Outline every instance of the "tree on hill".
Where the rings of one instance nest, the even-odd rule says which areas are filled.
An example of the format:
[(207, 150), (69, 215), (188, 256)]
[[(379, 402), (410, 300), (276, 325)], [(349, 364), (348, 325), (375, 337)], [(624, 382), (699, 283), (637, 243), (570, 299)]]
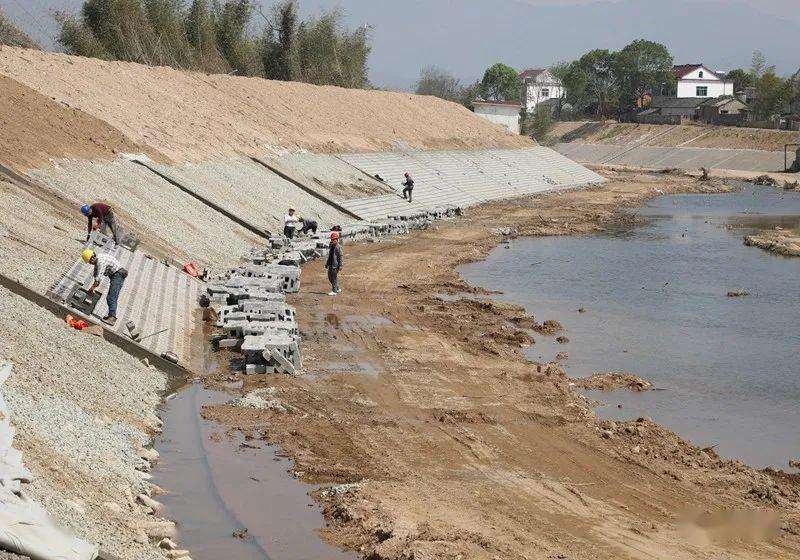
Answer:
[(562, 73), (562, 81), (567, 91), (566, 100), (577, 110), (581, 112), (593, 112), (596, 116), (605, 117), (611, 115), (616, 108), (620, 92), (619, 88), (620, 83), (616, 59), (616, 54), (604, 49), (596, 49), (585, 54), (578, 60), (568, 65)]
[(419, 95), (430, 95), (451, 101), (460, 101), (464, 88), (461, 86), (460, 81), (447, 71), (437, 66), (426, 66), (420, 70), (420, 77), (414, 86), (415, 93)]
[(514, 69), (502, 63), (496, 63), (485, 71), (481, 83), (480, 94), (484, 99), (492, 101), (507, 101), (520, 102), (522, 87), (518, 72)]
[(639, 39), (632, 42), (622, 49), (614, 58), (616, 75), (620, 90), (620, 107), (633, 107), (637, 100), (641, 108), (645, 103), (645, 95), (649, 93), (665, 93), (674, 89), (675, 79), (672, 69), (673, 65), (673, 58), (664, 45), (643, 39)]
[(22, 31), (9, 19), (8, 19), (0, 8), (0, 45), (6, 45), (18, 47), (40, 49), (39, 45), (26, 34)]
[(749, 72), (742, 69), (734, 69), (727, 73), (726, 80), (733, 82), (733, 87), (735, 93), (753, 85), (753, 77)]
[(255, 5), (252, 0), (193, 0), (187, 5), (186, 0), (84, 0), (79, 16), (62, 12), (55, 14), (60, 26), (59, 41), (68, 53), (83, 56), (221, 73), (263, 77), (356, 88), (368, 87), (368, 59), (371, 50), (369, 28), (345, 29), (341, 10), (335, 9), (304, 21), (300, 21), (296, 1), (285, 0), (274, 7), (270, 16), (265, 16), (266, 22), (262, 36), (252, 34)]

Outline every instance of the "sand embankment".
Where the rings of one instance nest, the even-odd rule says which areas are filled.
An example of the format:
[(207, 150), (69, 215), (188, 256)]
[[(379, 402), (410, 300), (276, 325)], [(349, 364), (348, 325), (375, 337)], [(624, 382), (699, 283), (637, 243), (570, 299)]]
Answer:
[(769, 151), (783, 151), (785, 144), (798, 142), (799, 132), (747, 128), (689, 124), (685, 125), (658, 125), (629, 123), (586, 121), (558, 122), (549, 136), (554, 143), (573, 142), (610, 145), (634, 145), (668, 147), (676, 147), (681, 146), (699, 148), (747, 149)]
[(0, 50), (0, 73), (19, 82), (61, 105), (79, 110), (109, 124), (132, 142), (155, 150), (175, 161), (214, 159), (242, 154), (261, 155), (271, 150), (304, 148), (314, 152), (374, 151), (391, 149), (394, 142), (400, 141), (417, 148), (512, 148), (532, 145), (527, 138), (508, 134), (503, 128), (478, 117), (462, 106), (432, 97), (395, 92), (355, 90), (252, 78), (184, 72), (165, 67), (149, 67), (132, 63), (114, 62), (2, 46)]

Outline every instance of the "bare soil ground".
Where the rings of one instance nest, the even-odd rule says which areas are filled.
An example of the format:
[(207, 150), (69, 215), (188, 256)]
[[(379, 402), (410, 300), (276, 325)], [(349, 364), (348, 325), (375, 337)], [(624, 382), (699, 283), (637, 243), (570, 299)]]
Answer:
[(641, 145), (672, 147), (679, 146), (712, 148), (749, 149), (771, 151), (783, 151), (785, 143), (798, 142), (799, 132), (733, 127), (698, 125), (657, 125), (629, 123), (584, 121), (557, 123), (550, 135), (551, 139), (556, 142), (577, 142), (620, 145), (644, 143)]
[[(302, 292), (291, 300), (298, 307), (308, 376), (247, 376), (242, 393), (266, 387), (282, 405), (263, 410), (222, 406), (207, 408), (204, 414), (256, 438), (278, 443), (295, 461), (296, 474), (309, 482), (356, 483), (320, 493), (330, 525), (324, 533), (329, 540), (371, 559), (540, 558), (598, 559), (639, 558), (800, 558), (800, 495), (795, 477), (776, 472), (757, 472), (736, 461), (719, 458), (712, 449), (698, 449), (646, 418), (627, 423), (599, 422), (556, 364), (527, 362), (520, 350), (533, 342), (533, 328), (548, 317), (530, 317), (518, 306), (490, 302), (461, 280), (455, 269), (459, 264), (483, 258), (501, 239), (492, 229), (511, 226), (522, 235), (588, 234), (632, 218), (618, 211), (662, 192), (716, 192), (727, 188), (719, 182), (702, 183), (690, 177), (610, 174), (612, 181), (600, 188), (487, 205), (469, 211), (466, 217), (397, 240), (345, 247), (344, 293), (332, 299), (319, 261), (304, 269)], [(238, 377), (221, 371), (207, 381), (211, 385)]]
[(528, 138), (509, 134), (504, 128), (478, 117), (462, 106), (432, 97), (395, 92), (354, 90), (251, 78), (184, 72), (169, 68), (108, 61), (0, 46), (0, 73), (21, 83), (49, 98), (104, 121), (138, 144), (149, 147), (176, 161), (210, 159), (242, 154), (262, 155), (287, 149), (305, 148), (318, 153), (391, 149), (394, 142), (401, 141), (418, 148), (513, 148), (534, 145)]
[(51, 158), (113, 159), (118, 153), (146, 153), (153, 158), (164, 160), (156, 151), (145, 148), (133, 142), (107, 123), (62, 103), (57, 102), (5, 76), (0, 75), (0, 163), (13, 167), (19, 171), (48, 164)]

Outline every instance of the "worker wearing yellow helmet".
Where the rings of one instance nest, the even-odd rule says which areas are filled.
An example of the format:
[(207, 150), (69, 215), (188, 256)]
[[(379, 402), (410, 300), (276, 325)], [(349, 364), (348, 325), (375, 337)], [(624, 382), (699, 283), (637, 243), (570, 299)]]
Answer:
[(85, 249), (81, 255), (84, 262), (93, 265), (94, 269), (93, 276), (93, 283), (87, 291), (91, 294), (100, 284), (103, 276), (109, 277), (109, 286), (106, 298), (108, 306), (108, 314), (101, 320), (111, 326), (115, 325), (117, 318), (116, 314), (119, 296), (127, 276), (127, 270), (122, 267), (116, 257), (109, 253), (97, 253), (91, 249)]

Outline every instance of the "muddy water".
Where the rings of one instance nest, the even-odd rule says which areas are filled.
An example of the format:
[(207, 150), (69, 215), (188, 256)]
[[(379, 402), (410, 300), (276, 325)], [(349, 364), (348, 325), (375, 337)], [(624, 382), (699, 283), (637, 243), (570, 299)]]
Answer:
[[(757, 466), (773, 465), (787, 468), (787, 459), (800, 457), (800, 259), (786, 259), (742, 244), (742, 237), (761, 227), (795, 227), (800, 225), (800, 195), (769, 188), (745, 187), (742, 192), (722, 195), (687, 195), (660, 197), (636, 213), (648, 219), (647, 225), (589, 237), (528, 238), (512, 241), (509, 248), (496, 248), (485, 262), (464, 266), (460, 272), (469, 283), (505, 292), (498, 298), (522, 304), (539, 320), (554, 318), (564, 323), (570, 343), (560, 345), (541, 335), (530, 351), (530, 358), (551, 360), (557, 352), (568, 352), (564, 365), (571, 376), (579, 377), (600, 371), (629, 371), (643, 376), (663, 390), (637, 394), (627, 392), (593, 393), (592, 397), (606, 404), (597, 413), (612, 419), (649, 415), (697, 444), (716, 445), (719, 452)], [(725, 297), (731, 290), (746, 290), (752, 295), (738, 298)]]
[(316, 532), (324, 525), (321, 513), (307, 493), (314, 487), (300, 483), (287, 473), (291, 465), (289, 461), (276, 455), (276, 449), (255, 440), (245, 442), (241, 437), (229, 438), (219, 424), (204, 421), (200, 416), (201, 406), (226, 402), (233, 397), (225, 393), (204, 389), (201, 384), (195, 383), (181, 389), (175, 397), (165, 403), (163, 412), (164, 432), (155, 444), (162, 457), (153, 474), (155, 483), (169, 491), (167, 495), (160, 497), (166, 508), (166, 516), (178, 522), (181, 547), (190, 549), (193, 560), (334, 560), (355, 558), (324, 543)]

